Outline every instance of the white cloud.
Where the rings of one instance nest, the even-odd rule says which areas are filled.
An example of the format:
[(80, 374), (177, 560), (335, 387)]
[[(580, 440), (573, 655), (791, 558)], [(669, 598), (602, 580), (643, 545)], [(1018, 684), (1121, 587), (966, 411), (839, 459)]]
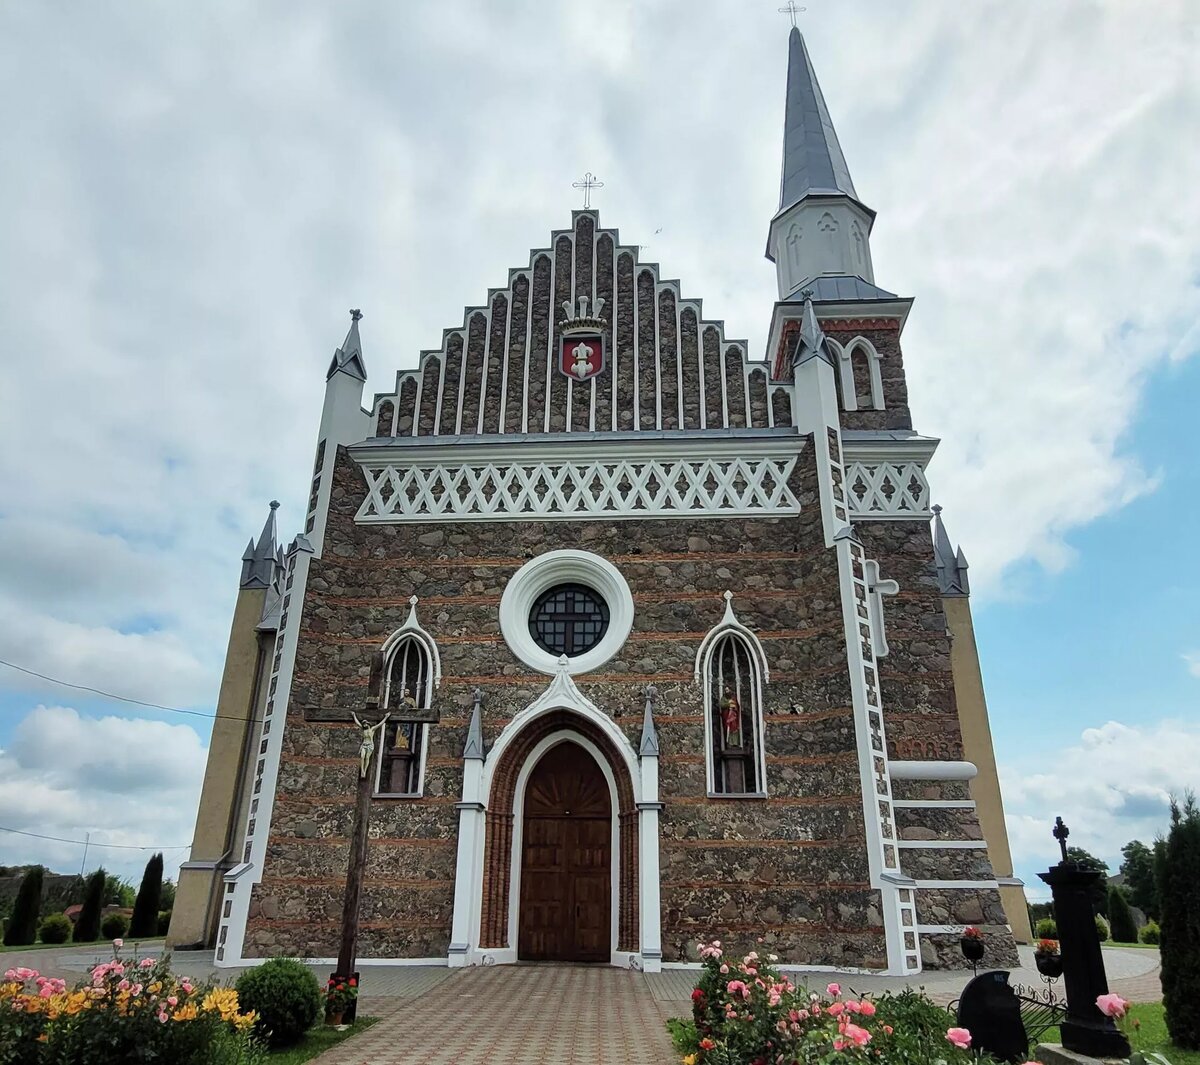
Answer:
[(1025, 879), (1029, 896), (1042, 898), (1049, 892), (1034, 874), (1057, 860), (1057, 845), (1050, 833), (1055, 816), (1062, 816), (1071, 830), (1070, 843), (1083, 847), (1107, 861), (1113, 874), (1119, 869), (1121, 846), (1136, 838), (1148, 843), (1168, 828), (1170, 799), (1200, 788), (1200, 724), (1169, 719), (1152, 725), (1132, 726), (1113, 721), (1083, 731), (1077, 744), (1061, 749), (1031, 751), (1019, 764), (1000, 768), (1009, 836), (1018, 875)]
[(1191, 675), (1200, 678), (1200, 652), (1185, 652), (1181, 656), (1185, 663), (1188, 671)]
[[(0, 751), (0, 808), (5, 828), (68, 840), (82, 840), (91, 833), (88, 868), (102, 864), (110, 871), (137, 878), (151, 852), (126, 847), (170, 848), (164, 852), (167, 875), (174, 876), (179, 863), (188, 857), (183, 845), (190, 843), (207, 753), (195, 731), (186, 725), (116, 717), (84, 718), (72, 708), (37, 706), (20, 721), (7, 748)], [(62, 873), (77, 870), (83, 860), (83, 847), (0, 831), (0, 865), (41, 862)]]

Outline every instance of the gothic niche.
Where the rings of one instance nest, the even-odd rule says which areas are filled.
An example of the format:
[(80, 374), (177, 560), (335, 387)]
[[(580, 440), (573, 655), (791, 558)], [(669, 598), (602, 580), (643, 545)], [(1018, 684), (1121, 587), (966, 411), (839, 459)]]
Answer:
[(705, 637), (697, 657), (697, 680), (703, 683), (709, 759), (710, 792), (715, 795), (762, 795), (766, 792), (763, 762), (763, 717), (762, 690), (766, 675), (766, 665), (761, 646), (754, 634), (737, 620), (732, 609), (730, 592), (725, 592), (726, 611), (721, 623)]
[(422, 772), (427, 724), (402, 720), (406, 713), (428, 709), (431, 705), (433, 681), (428, 654), (417, 636), (405, 636), (394, 646), (386, 674), (385, 706), (393, 715), (387, 723), (384, 742), (381, 747), (377, 771), (376, 794), (419, 796), (422, 786)]

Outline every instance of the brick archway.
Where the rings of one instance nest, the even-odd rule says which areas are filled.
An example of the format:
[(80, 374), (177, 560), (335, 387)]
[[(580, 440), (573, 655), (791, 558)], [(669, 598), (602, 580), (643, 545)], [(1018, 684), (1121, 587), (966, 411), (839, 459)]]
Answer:
[(493, 775), (486, 813), (480, 936), (480, 949), (509, 947), (510, 890), (513, 855), (513, 826), (517, 779), (528, 757), (543, 739), (558, 731), (569, 730), (587, 739), (602, 753), (616, 782), (618, 831), (617, 951), (638, 952), (638, 817), (632, 781), (627, 766), (610, 739), (597, 725), (568, 710), (558, 710), (538, 718), (518, 735), (502, 753)]

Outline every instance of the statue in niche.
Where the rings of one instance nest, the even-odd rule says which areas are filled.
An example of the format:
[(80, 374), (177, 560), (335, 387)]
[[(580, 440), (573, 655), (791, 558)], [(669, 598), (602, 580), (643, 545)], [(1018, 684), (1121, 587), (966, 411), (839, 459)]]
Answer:
[(735, 691), (727, 686), (721, 704), (721, 714), (727, 746), (741, 746), (742, 739), (741, 710), (740, 704)]

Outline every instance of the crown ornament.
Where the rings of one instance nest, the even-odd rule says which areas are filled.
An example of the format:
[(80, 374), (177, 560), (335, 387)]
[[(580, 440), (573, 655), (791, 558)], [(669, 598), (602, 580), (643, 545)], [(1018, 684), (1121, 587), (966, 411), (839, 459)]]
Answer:
[[(607, 301), (602, 297), (596, 297), (594, 301), (585, 296), (579, 296), (577, 300), (577, 309), (570, 299), (560, 303), (565, 317), (558, 323), (563, 334), (603, 332), (609, 323), (599, 316)], [(592, 307), (589, 314), (589, 303)]]

